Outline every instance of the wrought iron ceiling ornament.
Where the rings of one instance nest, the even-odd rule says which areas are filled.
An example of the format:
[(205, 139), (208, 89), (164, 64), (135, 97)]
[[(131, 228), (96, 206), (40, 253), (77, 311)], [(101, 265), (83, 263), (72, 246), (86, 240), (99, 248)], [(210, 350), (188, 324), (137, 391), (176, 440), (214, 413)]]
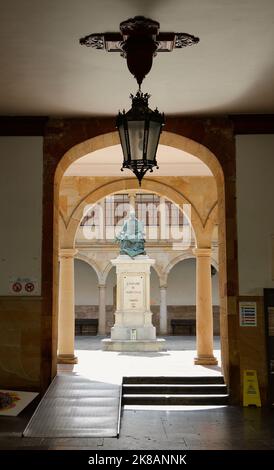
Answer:
[(135, 96), (131, 94), (132, 106), (128, 112), (119, 113), (116, 119), (116, 125), (119, 131), (120, 138), (124, 159), (122, 169), (126, 168), (131, 169), (136, 176), (140, 185), (143, 177), (149, 169), (151, 173), (154, 167), (158, 168), (156, 156), (160, 135), (165, 122), (164, 115), (157, 110), (153, 111), (148, 107), (148, 99), (150, 95), (141, 93), (141, 85), (146, 75), (150, 72), (154, 57), (160, 52), (170, 52), (174, 49), (186, 47), (198, 43), (200, 39), (187, 33), (159, 33), (160, 24), (156, 21), (140, 16), (136, 16), (120, 23), (120, 32), (114, 33), (91, 34), (80, 39), (80, 44), (110, 52), (119, 52), (122, 57), (126, 58), (129, 71), (136, 78), (139, 88)]
[(101, 50), (105, 50), (109, 52), (119, 52), (127, 61), (128, 69), (135, 77), (139, 86), (140, 86), (144, 78), (150, 71), (152, 64), (153, 58), (159, 52), (170, 52), (177, 48), (178, 49), (199, 43), (199, 38), (186, 33), (159, 32), (160, 24), (156, 21), (140, 16), (136, 16), (120, 23), (120, 32), (99, 33), (90, 34), (80, 39), (80, 44), (95, 48)]

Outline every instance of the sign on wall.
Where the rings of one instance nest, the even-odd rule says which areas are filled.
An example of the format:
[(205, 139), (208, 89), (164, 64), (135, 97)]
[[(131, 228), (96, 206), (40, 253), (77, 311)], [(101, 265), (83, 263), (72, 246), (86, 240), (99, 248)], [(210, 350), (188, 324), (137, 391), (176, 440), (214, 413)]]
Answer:
[(272, 235), (271, 238), (271, 269), (272, 281), (274, 281), (274, 235)]
[(239, 308), (240, 326), (245, 327), (256, 327), (257, 325), (257, 303), (255, 302), (240, 302), (239, 304)]
[(247, 406), (254, 405), (258, 407), (261, 407), (261, 403), (260, 394), (258, 383), (257, 374), (256, 370), (244, 370), (244, 376), (243, 383), (244, 387), (243, 394), (243, 407)]
[(30, 278), (23, 278), (19, 277), (15, 278), (15, 277), (10, 279), (9, 284), (9, 290), (11, 294), (16, 295), (20, 295), (24, 296), (29, 295), (38, 295), (38, 283), (36, 279)]
[(144, 304), (144, 280), (143, 276), (129, 275), (123, 277), (123, 291), (124, 297), (123, 308), (130, 310), (139, 310), (143, 308)]

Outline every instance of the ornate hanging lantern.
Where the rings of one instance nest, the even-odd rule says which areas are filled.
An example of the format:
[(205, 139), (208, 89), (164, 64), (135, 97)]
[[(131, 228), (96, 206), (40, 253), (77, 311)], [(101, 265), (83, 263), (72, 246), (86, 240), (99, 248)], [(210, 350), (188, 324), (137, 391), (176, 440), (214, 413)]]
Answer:
[(135, 96), (131, 95), (132, 107), (128, 112), (119, 113), (116, 119), (116, 124), (119, 131), (120, 139), (124, 157), (122, 169), (126, 168), (131, 169), (138, 179), (140, 186), (143, 177), (148, 170), (152, 172), (154, 167), (158, 168), (156, 158), (157, 149), (161, 132), (164, 125), (164, 115), (157, 110), (153, 111), (148, 107), (149, 94), (142, 94), (141, 85), (144, 78), (151, 70), (153, 59), (159, 52), (171, 52), (174, 48), (180, 49), (198, 43), (200, 39), (187, 33), (159, 32), (160, 24), (156, 21), (140, 16), (136, 16), (120, 23), (120, 32), (116, 33), (91, 34), (80, 39), (80, 44), (110, 52), (120, 52), (121, 56), (126, 58), (129, 71), (135, 76), (139, 89)]
[(151, 173), (154, 167), (158, 168), (156, 158), (156, 156), (160, 135), (165, 122), (164, 115), (157, 110), (153, 111), (148, 107), (148, 100), (150, 96), (148, 94), (144, 94), (139, 90), (135, 96), (131, 95), (132, 103), (131, 109), (127, 112), (119, 113), (117, 117), (116, 124), (119, 131), (120, 139), (124, 157), (122, 169), (126, 168), (131, 169), (138, 179), (140, 186), (143, 177), (149, 169)]

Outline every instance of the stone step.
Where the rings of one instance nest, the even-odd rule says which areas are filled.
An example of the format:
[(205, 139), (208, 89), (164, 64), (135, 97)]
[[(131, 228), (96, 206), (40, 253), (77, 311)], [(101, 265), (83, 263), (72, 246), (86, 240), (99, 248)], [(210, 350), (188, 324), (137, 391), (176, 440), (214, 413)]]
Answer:
[(186, 385), (182, 384), (181, 385), (175, 384), (127, 384), (123, 386), (122, 393), (127, 395), (132, 394), (156, 394), (181, 395), (179, 394), (188, 395), (211, 395), (215, 394), (219, 395), (222, 394), (227, 395), (227, 386), (224, 384), (208, 384), (204, 385), (198, 384), (190, 384)]
[(152, 394), (123, 394), (122, 405), (161, 405), (165, 406), (186, 405), (228, 405), (228, 394), (204, 395), (196, 395), (182, 394), (174, 395)]
[(179, 385), (183, 384), (187, 385), (198, 384), (204, 385), (209, 384), (224, 384), (224, 376), (182, 376), (178, 377), (174, 376), (128, 376), (123, 378), (123, 385), (128, 384), (146, 384), (150, 385), (157, 384), (172, 384)]

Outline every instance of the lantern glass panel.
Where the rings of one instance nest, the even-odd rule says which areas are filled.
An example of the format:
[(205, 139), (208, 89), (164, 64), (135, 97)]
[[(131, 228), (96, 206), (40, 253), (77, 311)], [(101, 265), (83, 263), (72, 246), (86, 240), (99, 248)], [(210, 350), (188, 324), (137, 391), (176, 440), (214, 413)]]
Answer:
[(124, 161), (128, 161), (128, 150), (126, 142), (125, 134), (125, 130), (123, 124), (120, 124), (118, 128), (119, 132), (122, 149), (123, 151)]
[(152, 162), (155, 158), (159, 139), (159, 137), (161, 130), (161, 123), (159, 122), (154, 121), (150, 121), (149, 131), (148, 135), (147, 152), (147, 160)]
[(144, 130), (144, 121), (128, 121), (128, 129), (130, 146), (131, 160), (133, 161), (138, 160), (142, 160), (143, 158), (143, 152)]

